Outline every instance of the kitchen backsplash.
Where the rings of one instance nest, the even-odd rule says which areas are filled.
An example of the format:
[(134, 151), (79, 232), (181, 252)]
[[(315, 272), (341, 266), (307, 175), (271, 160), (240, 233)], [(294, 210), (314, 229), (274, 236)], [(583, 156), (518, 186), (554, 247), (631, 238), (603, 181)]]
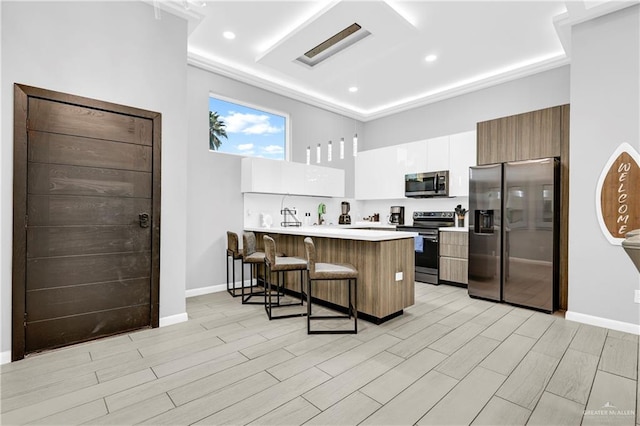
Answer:
[[(305, 225), (317, 224), (318, 218), (318, 205), (323, 202), (326, 207), (326, 212), (323, 216), (326, 225), (332, 224), (337, 225), (341, 210), (341, 202), (346, 201), (350, 203), (350, 214), (352, 223), (360, 222), (378, 212), (381, 223), (387, 223), (391, 205), (405, 206), (405, 224), (411, 224), (413, 211), (453, 211), (459, 203), (464, 208), (468, 209), (468, 197), (414, 199), (406, 198), (395, 200), (375, 200), (367, 201), (339, 198), (265, 194), (251, 193), (244, 193), (244, 227), (262, 227), (264, 222), (262, 218), (266, 217), (267, 223), (271, 222), (271, 226), (279, 226), (284, 219), (280, 212), (282, 206), (297, 210), (297, 219)], [(305, 213), (310, 213), (309, 224), (306, 220)], [(469, 222), (465, 220), (465, 225)]]

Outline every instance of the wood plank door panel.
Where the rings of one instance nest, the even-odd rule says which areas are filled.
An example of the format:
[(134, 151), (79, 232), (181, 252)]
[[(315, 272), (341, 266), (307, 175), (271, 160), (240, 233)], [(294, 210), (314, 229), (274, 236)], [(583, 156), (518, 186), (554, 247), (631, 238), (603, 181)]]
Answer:
[[(149, 304), (148, 277), (127, 280), (123, 279), (117, 281), (64, 287), (57, 287), (40, 290), (32, 290), (27, 299), (27, 310), (30, 314), (29, 320), (33, 322), (78, 315), (90, 316), (94, 312), (130, 307), (139, 308)], [(78, 303), (69, 303), (70, 299)]]
[(46, 321), (33, 321), (26, 329), (26, 342), (25, 349), (27, 353), (38, 351), (44, 348), (52, 348), (73, 343), (86, 341), (88, 336), (98, 337), (111, 335), (148, 326), (149, 320), (149, 312), (147, 306), (132, 307), (93, 312), (80, 316), (60, 317), (54, 320)]
[(152, 177), (152, 173), (112, 169), (73, 166), (47, 163), (40, 163), (30, 162), (28, 173), (28, 194), (49, 195), (69, 195), (133, 197), (150, 199)]
[(61, 102), (37, 98), (29, 98), (29, 129), (44, 132), (132, 143), (152, 146), (152, 124), (151, 120), (134, 116)]
[(77, 255), (80, 247), (85, 255), (104, 253), (151, 251), (151, 228), (146, 228), (141, 232), (137, 223), (129, 226), (118, 225), (108, 226), (72, 226), (62, 227), (46, 226), (30, 227), (27, 231), (27, 257), (32, 258)]
[[(42, 97), (42, 90), (21, 85), (34, 95), (21, 100), (27, 112), (24, 128), (16, 127), (24, 135), (16, 137), (16, 143), (26, 143), (26, 150), (17, 149), (24, 172), (15, 181), (25, 180), (18, 198), (25, 200), (23, 205), (25, 230), (13, 245), (24, 246), (23, 275), (14, 271), (14, 291), (23, 292), (22, 302), (19, 295), (14, 298), (14, 309), (24, 309), (24, 329), (20, 330), (14, 313), (14, 333), (22, 333), (22, 348), (13, 351), (13, 358), (18, 359), (26, 353), (57, 347), (158, 324), (159, 258), (159, 114), (48, 91)], [(141, 213), (150, 216), (147, 223), (140, 220)]]
[(33, 226), (98, 225), (130, 225), (139, 223), (138, 214), (144, 212), (149, 212), (151, 207), (151, 199), (129, 198), (102, 197), (54, 196), (28, 195), (28, 211), (29, 225)]
[(63, 164), (107, 168), (122, 168), (129, 170), (152, 172), (152, 148), (148, 146), (131, 144), (65, 135), (28, 131), (29, 144), (28, 161), (55, 164)]

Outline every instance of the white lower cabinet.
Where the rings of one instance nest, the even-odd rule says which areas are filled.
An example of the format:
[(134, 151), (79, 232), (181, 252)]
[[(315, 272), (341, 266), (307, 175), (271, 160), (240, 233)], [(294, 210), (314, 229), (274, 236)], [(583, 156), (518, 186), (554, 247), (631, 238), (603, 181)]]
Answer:
[(344, 197), (345, 187), (344, 170), (326, 167), (268, 159), (247, 157), (242, 159), (241, 172), (241, 193), (261, 193), (311, 196)]
[(439, 268), (438, 273), (439, 277), (439, 281), (445, 281), (451, 283), (464, 285), (468, 285), (468, 232), (454, 231), (440, 231), (439, 236)]

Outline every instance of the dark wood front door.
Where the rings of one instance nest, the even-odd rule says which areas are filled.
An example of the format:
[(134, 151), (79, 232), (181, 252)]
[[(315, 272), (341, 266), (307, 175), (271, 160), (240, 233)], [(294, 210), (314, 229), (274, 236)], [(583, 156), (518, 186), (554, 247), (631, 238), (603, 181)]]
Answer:
[(27, 353), (58, 347), (145, 327), (158, 326), (160, 189), (160, 114), (21, 85), (15, 85), (14, 230), (13, 301), (13, 359), (20, 359)]

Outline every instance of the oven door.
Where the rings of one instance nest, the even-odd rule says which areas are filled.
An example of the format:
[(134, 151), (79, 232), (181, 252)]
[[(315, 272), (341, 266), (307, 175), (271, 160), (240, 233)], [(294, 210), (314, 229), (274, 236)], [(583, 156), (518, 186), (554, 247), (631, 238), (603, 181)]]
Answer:
[(416, 245), (415, 256), (415, 281), (424, 282), (434, 284), (438, 284), (438, 240), (437, 229), (434, 233), (420, 233), (417, 238), (422, 238), (422, 250), (419, 249), (419, 244)]

